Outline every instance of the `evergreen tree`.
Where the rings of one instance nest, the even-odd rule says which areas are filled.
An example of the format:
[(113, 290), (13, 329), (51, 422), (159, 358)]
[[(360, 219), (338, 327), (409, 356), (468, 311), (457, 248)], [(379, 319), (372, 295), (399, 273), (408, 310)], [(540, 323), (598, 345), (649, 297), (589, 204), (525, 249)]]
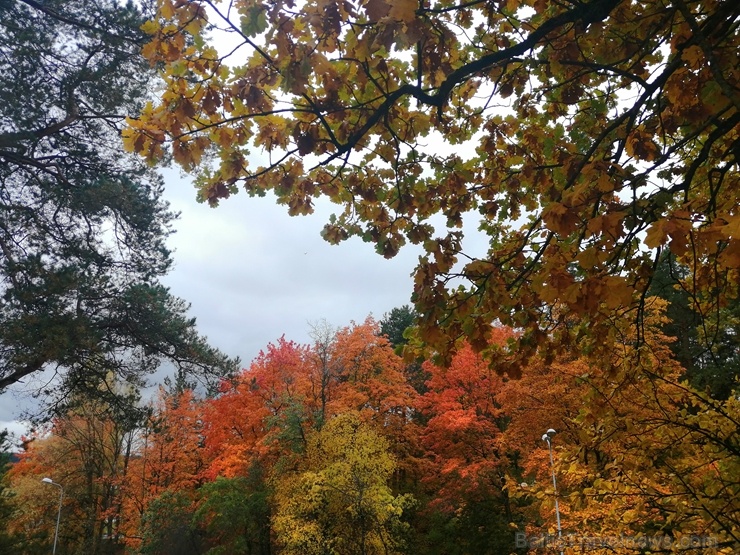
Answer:
[(408, 305), (394, 308), (389, 312), (384, 315), (380, 322), (381, 334), (387, 336), (394, 348), (407, 344), (408, 340), (405, 336), (406, 330), (414, 325), (417, 318), (417, 315), (414, 309)]
[(691, 277), (689, 269), (677, 262), (674, 256), (665, 252), (661, 257), (655, 271), (649, 293), (667, 300), (669, 304), (666, 313), (668, 320), (663, 330), (667, 336), (674, 338), (671, 349), (675, 357), (685, 369), (685, 377), (695, 388), (708, 391), (714, 399), (727, 400), (737, 388), (740, 375), (740, 347), (737, 336), (740, 331), (740, 301), (736, 298), (723, 307), (714, 306), (708, 311), (705, 299), (691, 289)]
[[(407, 333), (416, 323), (418, 315), (414, 309), (408, 305), (394, 308), (389, 312), (385, 314), (380, 322), (380, 328), (381, 334), (387, 336), (394, 348), (397, 354), (401, 355), (405, 346), (409, 341)], [(422, 367), (422, 360), (418, 359), (405, 365), (404, 373), (410, 385), (419, 393), (423, 393), (427, 391), (426, 384), (429, 375)]]
[(144, 38), (140, 28), (147, 10), (132, 2), (124, 4), (114, 0), (47, 1), (3, 0), (0, 9), (0, 390), (47, 367), (58, 370), (57, 399), (72, 390), (104, 394), (98, 386), (110, 372), (139, 387), (164, 359), (171, 361), (182, 371), (205, 375), (229, 373), (234, 364), (197, 334), (194, 321), (186, 316), (188, 304), (172, 296), (158, 281), (170, 268), (172, 260), (165, 243), (175, 216), (162, 199), (162, 180), (141, 162), (121, 153), (119, 129), (125, 117), (142, 107), (153, 72), (139, 54)]

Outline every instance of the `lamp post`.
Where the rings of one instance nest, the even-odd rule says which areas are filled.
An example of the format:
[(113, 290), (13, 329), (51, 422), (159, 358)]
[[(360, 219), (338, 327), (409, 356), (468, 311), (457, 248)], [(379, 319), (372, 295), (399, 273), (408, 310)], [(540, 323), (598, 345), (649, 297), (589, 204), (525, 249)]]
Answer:
[(60, 492), (58, 512), (55, 531), (52, 555), (55, 555), (56, 551), (58, 535), (60, 523), (61, 512), (62, 508), (63, 494), (63, 487), (59, 484), (55, 482), (49, 477), (44, 477), (42, 480), (43, 483), (50, 484), (56, 486), (60, 488)]
[[(551, 471), (554, 490), (555, 506), (557, 527), (558, 539), (560, 541), (562, 540), (561, 523), (559, 509), (557, 488), (553, 455), (552, 446), (552, 437), (556, 434), (555, 430), (551, 428), (542, 436), (542, 440), (548, 444), (550, 462), (551, 464)], [(563, 555), (562, 544), (561, 544), (560, 555)]]

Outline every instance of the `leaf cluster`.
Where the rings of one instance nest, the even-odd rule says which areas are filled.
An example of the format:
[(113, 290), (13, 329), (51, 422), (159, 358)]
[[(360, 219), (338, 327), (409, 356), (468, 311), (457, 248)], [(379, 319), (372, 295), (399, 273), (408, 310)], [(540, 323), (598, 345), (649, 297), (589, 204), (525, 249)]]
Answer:
[[(156, 162), (170, 148), (176, 161), (197, 175), (201, 199), (214, 205), (241, 189), (255, 196), (272, 190), (291, 215), (311, 213), (318, 197), (337, 203), (339, 212), (326, 224), (322, 235), (333, 244), (354, 235), (374, 244), (378, 254), (391, 258), (408, 242), (425, 250), (416, 269), (413, 301), (420, 316), (419, 336), (447, 361), (460, 336), (484, 350), (492, 321), (523, 330), (515, 352), (523, 359), (547, 341), (562, 347), (587, 336), (614, 341), (615, 319), (628, 316), (641, 328), (645, 296), (661, 251), (668, 249), (692, 270), (692, 284), (721, 306), (737, 296), (738, 243), (737, 184), (739, 103), (736, 65), (738, 8), (733, 2), (610, 0), (568, 3), (547, 0), (450, 2), (381, 1), (281, 3), (255, 0), (179, 2), (161, 0), (157, 17), (144, 27), (151, 37), (143, 52), (153, 65), (160, 64), (166, 85), (159, 100), (129, 122), (124, 139), (129, 148)], [(221, 32), (233, 39), (233, 47), (223, 53), (216, 48)]]

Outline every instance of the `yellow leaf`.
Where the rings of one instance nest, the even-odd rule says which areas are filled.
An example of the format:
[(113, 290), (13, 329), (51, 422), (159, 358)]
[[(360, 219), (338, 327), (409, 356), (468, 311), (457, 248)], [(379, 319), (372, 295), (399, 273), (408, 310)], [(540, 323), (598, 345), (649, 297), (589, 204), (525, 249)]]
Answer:
[(701, 47), (694, 45), (685, 49), (682, 53), (681, 58), (686, 61), (688, 66), (693, 69), (698, 68), (703, 58), (703, 53)]
[(194, 36), (200, 33), (205, 23), (205, 22), (202, 18), (194, 17), (189, 22), (185, 27), (185, 31)]
[(163, 0), (159, 8), (159, 12), (161, 16), (165, 19), (171, 19), (174, 15), (174, 7), (171, 0)]
[(141, 52), (142, 56), (146, 59), (153, 61), (156, 59), (158, 53), (158, 49), (160, 42), (156, 39), (149, 42), (142, 47)]
[(578, 254), (577, 259), (581, 267), (585, 269), (589, 269), (594, 268), (599, 265), (600, 262), (597, 250), (593, 247), (588, 247), (582, 251)]
[(141, 25), (140, 29), (144, 32), (150, 35), (154, 35), (159, 31), (160, 27), (157, 21), (153, 20), (149, 20)]
[(667, 222), (666, 220), (659, 220), (654, 222), (647, 231), (644, 243), (650, 248), (653, 249), (657, 248), (665, 243), (667, 236), (666, 226)]
[(622, 516), (622, 520), (627, 523), (631, 523), (637, 520), (638, 516), (636, 510), (628, 510), (624, 512)]

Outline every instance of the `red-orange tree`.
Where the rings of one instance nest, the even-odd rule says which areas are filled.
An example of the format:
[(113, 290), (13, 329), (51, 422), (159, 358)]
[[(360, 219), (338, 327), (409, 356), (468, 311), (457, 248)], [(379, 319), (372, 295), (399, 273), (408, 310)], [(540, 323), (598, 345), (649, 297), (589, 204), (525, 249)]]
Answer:
[[(739, 148), (738, 3), (718, 0), (599, 0), (571, 3), (548, 0), (477, 0), (469, 2), (398, 0), (275, 2), (266, 0), (192, 1), (158, 0), (159, 16), (144, 27), (152, 39), (142, 53), (161, 68), (165, 83), (161, 98), (129, 122), (124, 143), (153, 162), (162, 158), (168, 145), (177, 163), (198, 175), (199, 198), (214, 204), (243, 188), (252, 196), (273, 192), (291, 214), (311, 213), (316, 197), (325, 197), (341, 207), (323, 231), (330, 243), (359, 235), (389, 258), (408, 242), (424, 246), (417, 269), (415, 295), (423, 339), (444, 354), (462, 334), (481, 349), (492, 321), (524, 329), (518, 352), (525, 355), (543, 342), (581, 331), (607, 341), (615, 331), (611, 319), (641, 308), (660, 249), (669, 249), (692, 270), (684, 283), (708, 317), (737, 291), (740, 256), (737, 165)], [(489, 247), (477, 253), (463, 239), (463, 216), (476, 213)], [(218, 52), (206, 29), (226, 31), (234, 41)], [(565, 325), (558, 304), (581, 318), (576, 329)]]
[[(202, 401), (196, 397), (192, 390), (170, 393), (160, 390), (158, 399), (154, 406), (152, 418), (139, 431), (135, 454), (131, 461), (127, 478), (119, 485), (123, 497), (121, 510), (117, 517), (121, 534), (128, 545), (136, 547), (141, 546), (142, 528), (146, 519), (162, 517), (162, 522), (166, 522), (169, 509), (174, 510), (174, 505), (157, 501), (163, 496), (189, 507), (194, 504), (196, 488), (204, 482), (208, 459), (202, 444)], [(155, 515), (151, 514), (153, 506), (161, 514)]]
[(221, 395), (206, 403), (204, 412), (205, 428), (205, 444), (212, 458), (208, 474), (213, 477), (219, 475), (230, 477), (246, 474), (251, 466), (259, 462), (272, 466), (281, 455), (287, 454), (292, 446), (300, 451), (307, 432), (312, 426), (310, 407), (305, 410), (309, 382), (308, 348), (282, 338), (275, 344), (270, 344), (232, 383), (225, 383)]

